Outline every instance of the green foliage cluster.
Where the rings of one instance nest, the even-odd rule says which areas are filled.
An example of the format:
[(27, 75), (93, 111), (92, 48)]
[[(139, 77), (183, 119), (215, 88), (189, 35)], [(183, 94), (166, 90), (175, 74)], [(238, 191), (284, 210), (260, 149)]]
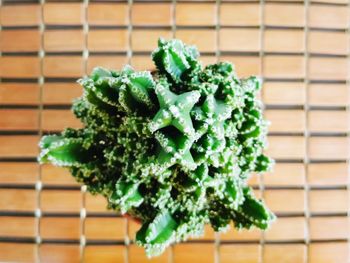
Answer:
[(145, 248), (149, 256), (160, 255), (169, 244), (185, 240), (191, 236), (201, 236), (205, 224), (210, 224), (215, 231), (223, 231), (233, 221), (235, 228), (248, 228), (255, 226), (265, 230), (275, 217), (262, 202), (254, 197), (253, 192), (246, 182), (252, 172), (265, 172), (271, 167), (272, 160), (262, 153), (266, 144), (267, 122), (263, 119), (260, 101), (255, 98), (260, 86), (259, 80), (254, 77), (238, 79), (231, 63), (223, 62), (202, 67), (198, 60), (199, 54), (195, 47), (186, 45), (176, 39), (167, 41), (160, 38), (157, 49), (151, 54), (157, 70), (153, 72), (137, 72), (127, 65), (120, 71), (109, 70), (99, 67), (94, 69), (91, 75), (78, 81), (84, 87), (84, 93), (73, 105), (74, 114), (82, 121), (84, 127), (80, 129), (68, 128), (59, 135), (44, 136), (40, 142), (41, 152), (39, 159), (42, 163), (50, 162), (55, 165), (67, 167), (78, 182), (85, 184), (91, 193), (101, 194), (107, 198), (110, 208), (141, 220), (142, 226), (136, 236), (136, 242)]

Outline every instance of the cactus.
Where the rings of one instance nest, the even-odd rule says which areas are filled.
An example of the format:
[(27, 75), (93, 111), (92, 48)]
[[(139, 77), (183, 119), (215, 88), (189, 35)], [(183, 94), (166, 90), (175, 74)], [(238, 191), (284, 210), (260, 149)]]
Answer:
[(136, 236), (136, 243), (144, 247), (149, 257), (161, 254), (169, 244), (186, 240), (190, 237), (203, 235), (204, 224), (210, 224), (215, 231), (224, 231), (232, 221), (237, 229), (255, 227), (266, 229), (275, 217), (262, 201), (256, 199), (246, 182), (252, 172), (260, 173), (270, 169), (273, 161), (262, 153), (266, 145), (267, 122), (263, 119), (261, 103), (256, 98), (256, 93), (260, 88), (260, 81), (254, 77), (238, 79), (231, 63), (223, 62), (203, 67), (197, 59), (199, 54), (195, 47), (186, 45), (179, 40), (161, 40), (152, 55), (157, 70), (153, 72), (137, 72), (127, 65), (120, 72), (97, 67), (90, 75), (77, 81), (84, 87), (84, 94), (73, 103), (73, 112), (84, 124), (82, 129), (67, 128), (59, 135), (46, 135), (41, 140), (39, 161), (69, 168), (71, 174), (93, 194), (102, 194), (108, 201), (108, 207), (123, 214), (127, 214), (141, 221), (142, 225)]

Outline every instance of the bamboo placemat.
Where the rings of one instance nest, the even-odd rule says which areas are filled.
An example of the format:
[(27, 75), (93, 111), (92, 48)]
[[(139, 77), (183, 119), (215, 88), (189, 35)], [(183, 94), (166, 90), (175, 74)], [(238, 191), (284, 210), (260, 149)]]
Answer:
[(75, 80), (88, 72), (96, 65), (117, 69), (129, 62), (137, 69), (153, 69), (149, 54), (155, 46), (158, 37), (176, 37), (198, 46), (205, 64), (227, 59), (234, 63), (240, 76), (258, 75), (263, 77), (264, 87), (261, 93), (266, 109), (265, 114), (271, 122), (268, 153), (277, 160), (274, 172), (251, 180), (257, 195), (263, 197), (279, 218), (266, 234), (255, 230), (240, 232), (232, 231), (219, 235), (208, 228), (204, 237), (173, 246), (153, 262), (280, 262), (349, 263), (350, 151), (350, 55), (350, 4), (348, 0), (288, 1), (210, 1), (132, 1), (0, 1), (1, 14), (0, 35), (0, 262), (147, 262), (144, 252), (132, 242), (138, 225), (106, 210), (104, 200), (92, 196), (72, 179), (66, 171), (49, 165), (39, 166), (36, 162), (38, 138), (44, 134), (57, 132), (68, 126), (80, 127), (70, 111), (71, 101), (82, 93)]

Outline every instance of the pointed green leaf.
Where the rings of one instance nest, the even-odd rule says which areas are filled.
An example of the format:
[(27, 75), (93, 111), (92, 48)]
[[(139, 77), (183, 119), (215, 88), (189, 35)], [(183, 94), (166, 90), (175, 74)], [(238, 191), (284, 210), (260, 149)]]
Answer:
[(187, 46), (183, 44), (180, 40), (174, 39), (167, 41), (161, 38), (158, 43), (158, 47), (152, 54), (152, 58), (156, 66), (161, 73), (166, 74), (175, 82), (177, 83), (181, 82), (184, 74), (196, 68), (199, 64), (196, 59), (199, 54), (196, 48), (192, 46)]
[(181, 79), (182, 74), (189, 68), (189, 65), (184, 56), (180, 53), (182, 51), (169, 50), (165, 52), (164, 59), (164, 67), (166, 71), (170, 74), (175, 81), (179, 82)]
[(241, 185), (238, 178), (234, 178), (232, 179), (227, 181), (225, 185), (225, 191), (224, 193), (226, 197), (228, 202), (229, 202), (229, 206), (235, 209), (237, 209), (238, 206), (241, 205), (244, 200), (244, 197), (242, 187), (242, 183)]
[(63, 137), (58, 135), (47, 135), (42, 137), (39, 143), (39, 147), (43, 149), (48, 148), (55, 142), (59, 141), (63, 139)]
[(102, 67), (95, 67), (92, 72), (90, 76), (92, 80), (96, 81), (101, 78), (106, 77), (112, 77), (112, 75), (110, 71)]
[(109, 200), (110, 202), (115, 204), (119, 206), (121, 210), (122, 213), (126, 213), (127, 211), (133, 207), (138, 207), (143, 201), (144, 200), (138, 189), (139, 185), (140, 184), (130, 182), (120, 181), (116, 184), (114, 192), (110, 195)]
[(142, 243), (157, 244), (162, 244), (171, 242), (174, 236), (174, 233), (178, 225), (174, 219), (169, 211), (165, 210), (157, 215), (147, 226), (143, 226), (141, 230), (137, 232), (136, 237), (137, 241)]
[(67, 138), (62, 138), (60, 139), (56, 137), (51, 137), (47, 136), (44, 140), (44, 142), (40, 143), (40, 147), (42, 147), (41, 153), (39, 157), (39, 161), (43, 162), (47, 162), (49, 161), (58, 166), (73, 166), (88, 162), (92, 157), (89, 150), (85, 149), (83, 143), (83, 139)]
[(150, 108), (152, 108), (155, 106), (151, 99), (150, 94), (151, 90), (152, 91), (155, 84), (151, 75), (150, 72), (144, 71), (146, 72), (140, 72), (134, 73), (130, 75), (126, 84), (129, 88), (131, 94), (135, 100), (146, 105)]
[(255, 171), (258, 172), (265, 172), (271, 169), (272, 165), (273, 165), (273, 161), (268, 157), (263, 154), (262, 154), (258, 156), (256, 160), (256, 164)]
[(244, 218), (249, 221), (254, 225), (261, 229), (266, 229), (275, 218), (274, 214), (268, 209), (262, 201), (258, 200), (254, 197), (251, 189), (249, 188), (245, 188), (244, 191), (244, 201), (240, 207), (238, 209), (238, 214)]

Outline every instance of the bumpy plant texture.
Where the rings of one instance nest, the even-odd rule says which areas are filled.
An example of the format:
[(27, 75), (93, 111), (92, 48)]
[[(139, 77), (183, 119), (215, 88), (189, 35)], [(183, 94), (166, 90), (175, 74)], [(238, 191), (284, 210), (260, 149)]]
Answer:
[(151, 54), (157, 70), (152, 73), (147, 71), (136, 72), (129, 65), (119, 72), (96, 67), (90, 76), (79, 80), (84, 89), (84, 95), (76, 100), (73, 107), (74, 114), (84, 123), (84, 129), (66, 129), (62, 134), (45, 136), (40, 141), (41, 153), (39, 158), (42, 163), (50, 162), (59, 166), (68, 167), (73, 176), (80, 182), (86, 184), (89, 191), (95, 194), (101, 194), (107, 198), (110, 208), (141, 220), (142, 226), (136, 236), (136, 242), (145, 248), (148, 255), (153, 256), (162, 253), (169, 244), (185, 240), (189, 237), (202, 235), (204, 224), (210, 224), (215, 231), (223, 231), (233, 221), (236, 228), (248, 228), (255, 226), (261, 229), (266, 229), (275, 216), (266, 208), (263, 202), (254, 197), (252, 189), (246, 185), (246, 181), (252, 172), (264, 172), (270, 168), (272, 160), (263, 154), (267, 130), (267, 124), (262, 115), (260, 102), (255, 98), (260, 86), (259, 81), (254, 77), (239, 79), (234, 72), (232, 64), (225, 62), (202, 67), (198, 59), (199, 54), (195, 47), (185, 45), (179, 40), (166, 41), (160, 38), (157, 49)]

